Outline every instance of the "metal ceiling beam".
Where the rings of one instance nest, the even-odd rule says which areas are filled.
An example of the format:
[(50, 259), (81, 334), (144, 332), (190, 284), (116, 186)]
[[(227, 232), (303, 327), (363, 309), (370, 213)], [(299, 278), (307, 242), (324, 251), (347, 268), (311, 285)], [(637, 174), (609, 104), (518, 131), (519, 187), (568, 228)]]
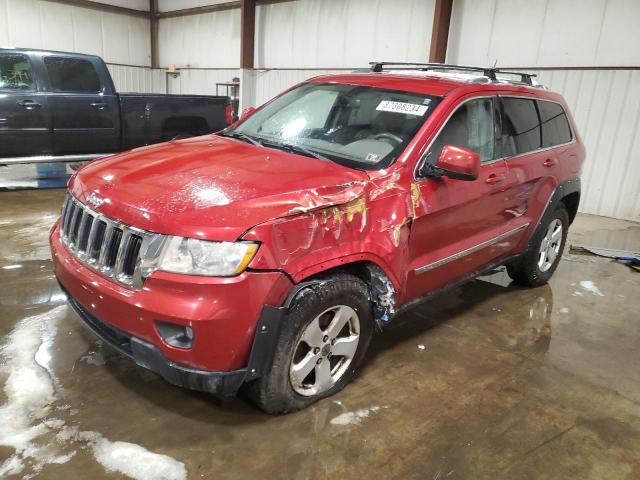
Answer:
[(87, 0), (45, 0), (50, 2), (70, 5), (101, 11), (132, 16), (143, 18), (148, 18), (150, 12), (123, 7)]
[[(241, 8), (241, 0), (231, 1), (212, 5), (208, 5), (177, 10), (162, 12), (157, 13), (157, 17), (161, 19), (193, 15), (227, 10)], [(265, 4), (271, 4), (289, 2), (293, 0), (256, 0), (256, 3)]]
[(453, 0), (436, 0), (433, 23), (430, 49), (429, 54), (429, 62), (438, 63), (444, 63), (446, 59), (447, 48)]
[(239, 8), (241, 7), (241, 1), (230, 1), (228, 2), (212, 5), (203, 6), (163, 12), (158, 12), (156, 16), (160, 19), (179, 17), (184, 16), (201, 14), (221, 11)]
[(254, 69), (254, 55), (255, 33), (255, 22), (256, 0), (241, 0), (241, 39), (240, 66), (244, 69)]

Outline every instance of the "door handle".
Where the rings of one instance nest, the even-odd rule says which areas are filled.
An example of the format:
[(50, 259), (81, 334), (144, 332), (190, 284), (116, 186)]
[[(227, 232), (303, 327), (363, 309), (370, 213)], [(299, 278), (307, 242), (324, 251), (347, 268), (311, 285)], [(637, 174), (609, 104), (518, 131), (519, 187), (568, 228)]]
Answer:
[(23, 100), (17, 102), (16, 105), (23, 107), (30, 110), (41, 107), (41, 104), (32, 100)]
[(543, 162), (543, 166), (546, 167), (552, 167), (556, 165), (557, 164), (557, 160), (552, 158), (548, 158)]
[(90, 104), (91, 107), (101, 109), (107, 108), (109, 105), (109, 104), (102, 102), (94, 102)]
[(486, 178), (485, 183), (491, 185), (499, 183), (506, 179), (506, 175), (502, 174), (491, 174)]

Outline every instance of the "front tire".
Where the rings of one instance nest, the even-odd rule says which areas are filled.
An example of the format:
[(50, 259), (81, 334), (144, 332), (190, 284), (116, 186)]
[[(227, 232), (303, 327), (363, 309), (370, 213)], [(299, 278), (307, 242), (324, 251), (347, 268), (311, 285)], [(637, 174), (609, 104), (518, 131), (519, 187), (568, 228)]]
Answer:
[(363, 281), (353, 275), (339, 274), (329, 278), (320, 286), (303, 291), (295, 301), (283, 323), (271, 370), (266, 376), (246, 385), (245, 391), (253, 402), (267, 413), (286, 413), (302, 409), (322, 398), (335, 394), (347, 385), (355, 375), (364, 357), (373, 333), (373, 317), (368, 287)]
[(566, 209), (562, 203), (555, 211), (551, 218), (545, 224), (540, 226), (536, 232), (529, 248), (521, 258), (515, 263), (507, 265), (507, 272), (515, 283), (526, 286), (539, 286), (547, 283), (557, 268), (565, 246), (569, 224), (569, 217)]

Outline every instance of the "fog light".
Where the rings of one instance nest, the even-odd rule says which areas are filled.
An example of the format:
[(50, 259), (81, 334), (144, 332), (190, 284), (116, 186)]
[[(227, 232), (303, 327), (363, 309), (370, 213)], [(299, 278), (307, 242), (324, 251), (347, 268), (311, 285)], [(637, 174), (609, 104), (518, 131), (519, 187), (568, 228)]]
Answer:
[(156, 327), (163, 340), (168, 344), (174, 347), (186, 349), (192, 348), (195, 334), (192, 328), (166, 322), (156, 321)]

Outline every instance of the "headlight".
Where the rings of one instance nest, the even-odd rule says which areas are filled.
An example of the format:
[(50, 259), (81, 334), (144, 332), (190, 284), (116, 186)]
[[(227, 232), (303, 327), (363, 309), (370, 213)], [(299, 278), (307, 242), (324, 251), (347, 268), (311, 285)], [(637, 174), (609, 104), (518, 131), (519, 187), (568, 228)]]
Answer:
[(200, 240), (191, 238), (175, 237), (170, 237), (166, 243), (157, 269), (170, 272), (211, 276), (234, 276), (244, 271), (258, 249), (258, 244), (249, 242), (217, 242)]

